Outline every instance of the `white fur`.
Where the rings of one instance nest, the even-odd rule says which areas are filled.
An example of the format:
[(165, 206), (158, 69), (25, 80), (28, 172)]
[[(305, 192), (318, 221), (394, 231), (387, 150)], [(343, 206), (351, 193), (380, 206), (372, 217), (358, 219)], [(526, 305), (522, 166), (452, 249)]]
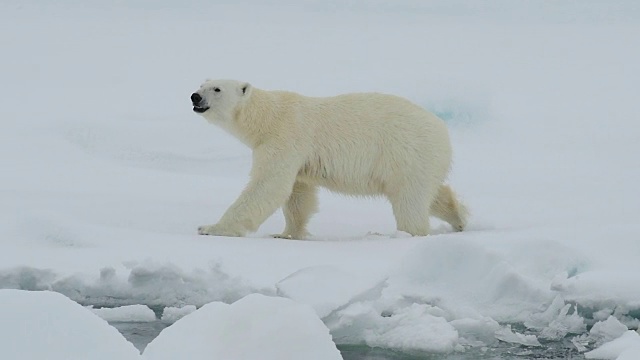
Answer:
[(441, 119), (409, 101), (395, 96), (375, 93), (361, 93), (322, 98), (307, 97), (292, 92), (259, 90), (246, 83), (230, 80), (208, 80), (195, 92), (203, 98), (199, 106), (208, 109), (201, 114), (210, 122), (223, 128), (253, 149), (253, 163), (249, 183), (239, 197), (225, 213), (217, 224), (199, 227), (199, 233), (209, 235), (240, 236), (256, 231), (261, 224), (281, 206), (286, 220), (286, 227), (281, 237), (301, 239), (307, 236), (307, 223), (317, 208), (317, 187), (321, 186), (339, 193), (368, 196), (383, 195), (390, 201), (397, 223), (397, 229), (415, 235), (428, 235), (430, 214), (450, 223), (456, 231), (462, 231), (466, 223), (467, 211), (444, 181), (450, 168), (452, 153), (447, 127)]

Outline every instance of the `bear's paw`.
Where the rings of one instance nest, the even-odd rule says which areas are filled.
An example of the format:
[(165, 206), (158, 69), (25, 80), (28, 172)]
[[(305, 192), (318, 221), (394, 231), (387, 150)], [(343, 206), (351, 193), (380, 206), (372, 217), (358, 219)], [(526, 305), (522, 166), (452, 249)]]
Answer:
[(201, 235), (222, 236), (237, 237), (241, 237), (246, 234), (242, 231), (238, 230), (228, 229), (222, 226), (216, 224), (214, 225), (205, 225), (198, 227), (198, 234)]

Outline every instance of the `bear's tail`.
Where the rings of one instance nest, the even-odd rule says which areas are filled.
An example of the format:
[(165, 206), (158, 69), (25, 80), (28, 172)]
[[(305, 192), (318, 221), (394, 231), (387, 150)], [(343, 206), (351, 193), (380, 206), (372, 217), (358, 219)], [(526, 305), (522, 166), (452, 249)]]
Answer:
[(465, 205), (457, 199), (456, 195), (449, 185), (443, 184), (440, 187), (436, 198), (431, 205), (431, 214), (449, 223), (453, 227), (454, 231), (462, 231), (466, 228), (469, 213)]

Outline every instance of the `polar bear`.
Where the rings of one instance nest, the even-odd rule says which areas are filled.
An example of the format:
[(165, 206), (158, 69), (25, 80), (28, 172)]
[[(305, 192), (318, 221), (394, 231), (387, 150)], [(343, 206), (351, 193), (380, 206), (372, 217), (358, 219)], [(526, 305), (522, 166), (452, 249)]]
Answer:
[(467, 220), (467, 211), (448, 185), (443, 184), (451, 166), (452, 150), (447, 127), (443, 121), (431, 113), (403, 98), (379, 93), (357, 93), (328, 97), (308, 97), (293, 92), (260, 90), (247, 83), (234, 80), (207, 80), (191, 97), (193, 111), (201, 115), (209, 122), (222, 128), (251, 148), (253, 153), (249, 183), (237, 199), (227, 210), (217, 224), (201, 226), (198, 230), (201, 235), (244, 236), (248, 232), (255, 232), (262, 223), (279, 208), (283, 208), (286, 224), (284, 232), (276, 237), (302, 239), (308, 236), (307, 225), (311, 217), (317, 210), (317, 189), (321, 186), (337, 193), (366, 196), (384, 195), (391, 204), (398, 230), (417, 236), (428, 235), (430, 231), (429, 216), (433, 215), (451, 224), (454, 230), (463, 231)]

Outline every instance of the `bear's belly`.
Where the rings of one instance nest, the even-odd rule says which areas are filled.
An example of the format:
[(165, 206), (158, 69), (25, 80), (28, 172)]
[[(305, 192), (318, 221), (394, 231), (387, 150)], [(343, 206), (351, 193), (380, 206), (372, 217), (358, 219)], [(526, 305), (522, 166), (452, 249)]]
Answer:
[(325, 188), (333, 192), (351, 195), (372, 196), (384, 194), (384, 183), (378, 180), (354, 177), (345, 178), (341, 177), (325, 176), (310, 176), (301, 172), (297, 176), (296, 180), (313, 186), (317, 186)]
[(386, 180), (389, 172), (383, 164), (379, 156), (372, 156), (371, 152), (370, 154), (349, 153), (345, 151), (339, 157), (333, 156), (315, 156), (308, 160), (300, 169), (298, 173), (297, 180), (311, 185), (323, 187), (335, 192), (352, 195), (359, 195), (368, 196), (384, 194)]

